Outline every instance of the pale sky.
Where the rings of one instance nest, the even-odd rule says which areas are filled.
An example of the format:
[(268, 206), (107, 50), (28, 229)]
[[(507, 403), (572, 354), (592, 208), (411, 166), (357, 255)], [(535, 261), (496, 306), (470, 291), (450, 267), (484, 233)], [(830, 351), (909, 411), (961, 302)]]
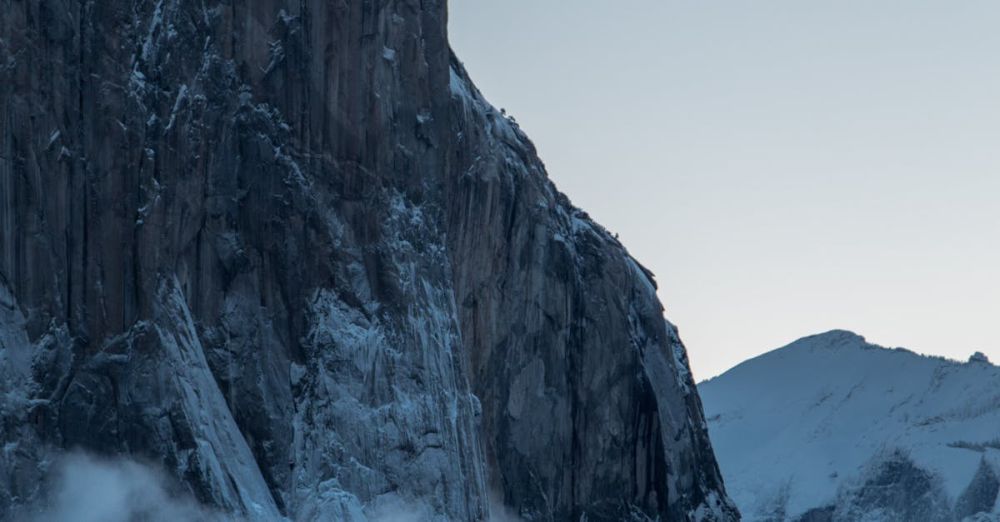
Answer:
[(535, 143), (557, 187), (621, 239), (635, 257), (656, 273), (667, 316), (680, 327), (696, 379), (702, 380), (799, 337), (836, 328), (851, 329), (876, 343), (964, 360), (976, 349), (1000, 361), (1000, 219), (1000, 2), (951, 0), (450, 0), (450, 33), (453, 47), (488, 100), (512, 114)]

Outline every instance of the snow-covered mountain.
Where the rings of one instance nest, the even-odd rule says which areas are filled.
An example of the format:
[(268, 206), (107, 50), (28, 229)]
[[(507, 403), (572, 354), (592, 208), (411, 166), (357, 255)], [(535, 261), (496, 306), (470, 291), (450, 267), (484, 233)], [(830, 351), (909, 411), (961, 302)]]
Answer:
[[(74, 450), (151, 462), (203, 505), (247, 520), (344, 521), (386, 520), (481, 521), (496, 504), (529, 521), (733, 520), (739, 516), (725, 495), (682, 344), (662, 313), (652, 277), (616, 239), (555, 188), (527, 135), (483, 98), (448, 44), (445, 0), (136, 0), (60, 2), (28, 0), (3, 3), (0, 18), (0, 520), (17, 520), (60, 496), (51, 479), (60, 452)], [(98, 460), (94, 475), (151, 476)]]
[(923, 356), (901, 348), (889, 349), (867, 343), (864, 338), (847, 331), (834, 331), (803, 339), (740, 364), (724, 374), (699, 385), (711, 437), (729, 492), (747, 520), (939, 521), (1000, 519), (997, 501), (1000, 471), (1000, 370), (978, 352), (966, 362)]

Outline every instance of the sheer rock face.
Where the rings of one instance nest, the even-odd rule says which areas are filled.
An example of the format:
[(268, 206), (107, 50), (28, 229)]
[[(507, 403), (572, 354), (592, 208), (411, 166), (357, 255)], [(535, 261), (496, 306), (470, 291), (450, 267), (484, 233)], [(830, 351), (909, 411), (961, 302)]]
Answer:
[(364, 520), (399, 505), (425, 519), (478, 520), (489, 517), (489, 495), (534, 520), (615, 520), (628, 516), (729, 521), (737, 516), (723, 490), (682, 346), (655, 297), (651, 276), (607, 233), (553, 188), (528, 138), (483, 100), (448, 47), (444, 0), (258, 2), (8, 0), (0, 18), (0, 440), (0, 518), (9, 518), (46, 494), (46, 473), (53, 454), (76, 448), (107, 455), (125, 454), (163, 464), (204, 503), (253, 519)]

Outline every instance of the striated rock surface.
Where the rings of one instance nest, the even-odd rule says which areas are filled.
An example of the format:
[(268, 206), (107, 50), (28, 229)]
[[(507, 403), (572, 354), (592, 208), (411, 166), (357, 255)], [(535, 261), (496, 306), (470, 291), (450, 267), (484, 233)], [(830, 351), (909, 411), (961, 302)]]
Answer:
[(369, 520), (400, 509), (420, 520), (484, 520), (498, 503), (527, 520), (733, 520), (739, 517), (723, 489), (681, 343), (673, 326), (663, 320), (652, 277), (619, 243), (553, 188), (528, 138), (481, 97), (448, 47), (444, 0), (361, 1), (5, 0), (0, 18), (0, 429), (0, 520), (23, 516), (46, 498), (49, 469), (58, 452), (79, 449), (102, 455), (127, 455), (159, 464), (203, 503), (248, 520)]

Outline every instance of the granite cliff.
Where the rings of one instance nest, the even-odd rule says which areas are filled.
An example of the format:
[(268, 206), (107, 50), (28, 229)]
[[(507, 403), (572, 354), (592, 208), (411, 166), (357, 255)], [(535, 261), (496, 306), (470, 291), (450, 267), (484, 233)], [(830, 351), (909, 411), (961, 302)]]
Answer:
[(735, 520), (739, 516), (725, 494), (683, 348), (674, 327), (663, 319), (652, 276), (609, 234), (555, 189), (527, 136), (482, 98), (448, 45), (445, 0), (220, 1), (216, 0), (4, 0), (0, 12), (0, 451), (0, 520), (23, 516), (45, 499), (53, 456), (72, 450), (142, 459), (162, 467), (203, 504), (248, 520), (369, 520), (388, 506), (402, 505), (420, 520), (483, 520), (495, 503), (528, 520)]

